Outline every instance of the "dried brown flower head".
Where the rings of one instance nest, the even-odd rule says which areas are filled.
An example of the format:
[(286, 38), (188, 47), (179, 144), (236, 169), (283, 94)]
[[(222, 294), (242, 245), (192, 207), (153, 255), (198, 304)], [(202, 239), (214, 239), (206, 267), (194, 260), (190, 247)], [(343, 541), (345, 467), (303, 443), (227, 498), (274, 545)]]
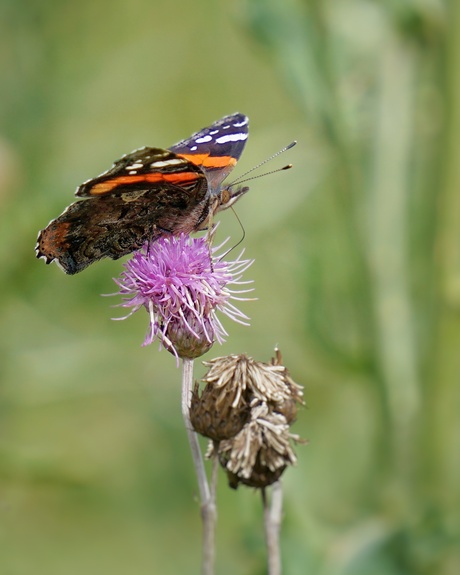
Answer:
[(278, 363), (269, 364), (257, 361), (243, 354), (215, 358), (203, 364), (210, 368), (202, 381), (212, 384), (217, 388), (230, 389), (234, 397), (233, 401), (236, 406), (242, 397), (249, 401), (254, 397), (268, 403), (279, 404), (291, 399), (301, 403), (303, 394), (302, 387), (295, 383), (290, 376), (286, 368)]
[(286, 467), (296, 463), (296, 457), (291, 444), (291, 440), (300, 441), (298, 436), (290, 433), (288, 424), (284, 416), (271, 410), (268, 404), (254, 400), (254, 405), (251, 406), (251, 419), (234, 438), (221, 442), (218, 449), (219, 459), (222, 464), (230, 475), (230, 485), (234, 484), (237, 480), (242, 483), (254, 487), (265, 487), (278, 479)]
[(289, 427), (296, 418), (298, 403), (304, 404), (302, 387), (295, 383), (287, 370), (282, 364), (281, 353), (276, 349), (270, 364), (257, 361), (243, 354), (216, 358), (203, 363), (209, 368), (203, 380), (206, 384), (200, 397), (197, 385), (192, 396), (191, 418), (192, 424), (197, 432), (212, 439), (216, 444), (210, 447), (207, 455), (217, 454), (229, 477), (230, 486), (235, 487), (240, 483), (255, 487), (264, 487), (276, 481), (287, 466), (295, 464), (296, 457), (291, 445), (292, 441), (301, 441), (298, 436), (290, 433)]
[(244, 401), (240, 401), (235, 407), (233, 404), (233, 396), (220, 389), (208, 384), (204, 388), (200, 394), (198, 384), (195, 384), (191, 399), (190, 416), (191, 424), (196, 432), (217, 442), (223, 440), (231, 438), (238, 434), (249, 419), (250, 415), (249, 405)]

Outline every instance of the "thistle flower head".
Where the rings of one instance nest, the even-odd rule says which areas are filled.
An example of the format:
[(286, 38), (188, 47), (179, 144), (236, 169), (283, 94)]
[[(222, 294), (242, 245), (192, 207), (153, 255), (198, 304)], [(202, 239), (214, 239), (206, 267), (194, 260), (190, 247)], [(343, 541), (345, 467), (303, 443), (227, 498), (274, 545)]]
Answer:
[(252, 261), (242, 259), (242, 253), (235, 261), (227, 262), (214, 255), (221, 246), (211, 249), (206, 238), (195, 238), (182, 234), (178, 236), (163, 237), (140, 250), (124, 265), (124, 270), (120, 277), (114, 280), (120, 288), (118, 294), (123, 297), (122, 307), (131, 308), (130, 315), (144, 306), (149, 315), (150, 323), (143, 345), (148, 345), (156, 339), (177, 358), (195, 358), (208, 351), (215, 341), (222, 343), (227, 334), (216, 313), (220, 311), (235, 321), (247, 325), (248, 318), (231, 303), (232, 299), (246, 299), (236, 296), (250, 290), (231, 290), (230, 285), (249, 283), (240, 281), (242, 274), (251, 265)]

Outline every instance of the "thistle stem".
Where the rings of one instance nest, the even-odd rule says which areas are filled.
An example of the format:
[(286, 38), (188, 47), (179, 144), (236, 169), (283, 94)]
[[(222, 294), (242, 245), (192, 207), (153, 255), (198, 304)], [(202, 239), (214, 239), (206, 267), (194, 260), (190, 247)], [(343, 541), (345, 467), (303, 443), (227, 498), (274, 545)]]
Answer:
[(182, 413), (189, 441), (200, 493), (201, 513), (203, 530), (202, 565), (202, 575), (214, 575), (215, 547), (215, 528), (217, 515), (215, 501), (215, 486), (212, 495), (208, 483), (197, 435), (192, 428), (190, 420), (190, 409), (193, 381), (193, 360), (187, 359), (183, 359), (182, 386)]
[(267, 553), (268, 575), (281, 575), (280, 533), (282, 517), (282, 498), (283, 498), (281, 481), (277, 481), (272, 485), (271, 500), (269, 503), (265, 487), (261, 491), (264, 510), (264, 522)]

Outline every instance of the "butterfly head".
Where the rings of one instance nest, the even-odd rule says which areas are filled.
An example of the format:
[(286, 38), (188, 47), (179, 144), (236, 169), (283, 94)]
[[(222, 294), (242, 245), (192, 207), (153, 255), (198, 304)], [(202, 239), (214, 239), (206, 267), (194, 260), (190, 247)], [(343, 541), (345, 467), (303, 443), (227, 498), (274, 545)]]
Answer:
[(249, 186), (236, 186), (230, 185), (227, 187), (223, 187), (220, 191), (215, 197), (214, 210), (212, 211), (217, 212), (222, 211), (232, 207), (243, 195), (249, 191)]

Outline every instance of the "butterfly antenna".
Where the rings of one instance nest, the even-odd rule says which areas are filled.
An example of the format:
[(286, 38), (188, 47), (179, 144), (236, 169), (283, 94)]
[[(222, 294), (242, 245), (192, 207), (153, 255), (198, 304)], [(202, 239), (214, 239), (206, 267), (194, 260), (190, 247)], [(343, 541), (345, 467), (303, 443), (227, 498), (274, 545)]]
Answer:
[(258, 169), (268, 162), (272, 160), (281, 154), (295, 146), (297, 143), (297, 141), (293, 141), (288, 145), (283, 148), (271, 156), (265, 159), (244, 173), (235, 180), (231, 185), (240, 184), (247, 181), (286, 169), (289, 169), (293, 166), (290, 164), (282, 168), (265, 173), (258, 176), (256, 176), (246, 179), (242, 179), (249, 174)]
[[(257, 179), (261, 177), (289, 169), (290, 169), (294, 166), (292, 164), (288, 164), (281, 168), (280, 168), (266, 172), (241, 180), (237, 181), (236, 184), (240, 184), (245, 183), (252, 180)], [(236, 183), (232, 183), (231, 186), (232, 186)]]

